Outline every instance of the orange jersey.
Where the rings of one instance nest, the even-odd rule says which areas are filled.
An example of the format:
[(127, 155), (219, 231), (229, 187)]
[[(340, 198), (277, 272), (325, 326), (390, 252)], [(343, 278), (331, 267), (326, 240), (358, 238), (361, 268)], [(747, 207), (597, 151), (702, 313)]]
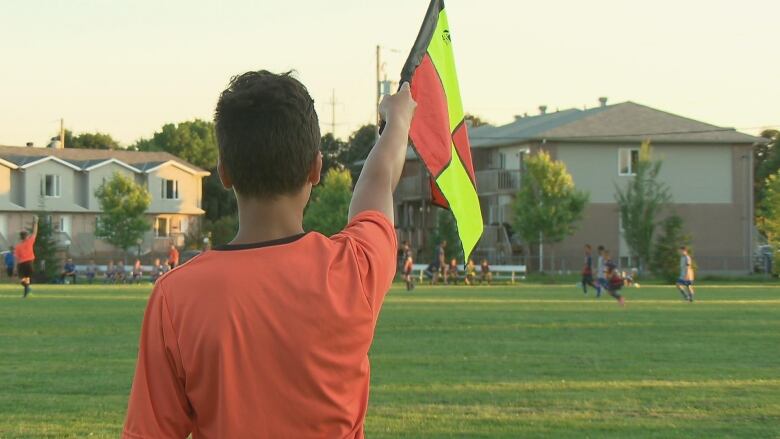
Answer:
[(329, 238), (315, 232), (260, 244), (222, 246), (205, 252), (158, 279), (147, 307), (142, 328), (138, 360), (123, 435), (127, 439), (175, 437), (212, 438), (363, 438), (369, 390), (369, 352), (380, 307), (395, 274), (396, 236), (392, 224), (380, 212), (364, 212), (356, 216), (342, 232)]
[(36, 237), (34, 234), (29, 236), (14, 246), (14, 253), (17, 263), (21, 263), (34, 260), (35, 258), (34, 251), (33, 249)]
[(179, 260), (179, 251), (175, 248), (173, 248), (169, 250), (168, 261), (170, 263), (178, 264)]

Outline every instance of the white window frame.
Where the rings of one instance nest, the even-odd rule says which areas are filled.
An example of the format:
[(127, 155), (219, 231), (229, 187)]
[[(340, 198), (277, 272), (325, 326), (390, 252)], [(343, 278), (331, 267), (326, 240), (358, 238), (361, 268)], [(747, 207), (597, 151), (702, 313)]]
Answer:
[[(161, 178), (161, 198), (165, 200), (179, 200), (179, 189), (178, 180)], [(167, 191), (168, 182), (172, 182), (172, 187), (173, 197), (168, 197), (168, 189)]]
[[(43, 174), (41, 181), (41, 195), (47, 198), (59, 198), (61, 195), (61, 179), (59, 174)], [(52, 177), (52, 186), (53, 194), (49, 195), (46, 190), (46, 182), (48, 177)]]
[[(154, 234), (155, 238), (162, 239), (167, 239), (171, 237), (171, 218), (166, 216), (159, 216), (155, 218), (154, 227)], [(160, 228), (159, 226), (160, 220), (165, 220), (165, 234), (163, 235), (160, 234)]]
[[(637, 155), (637, 163), (639, 159), (639, 148), (618, 148), (618, 176), (636, 176), (636, 171), (633, 167), (633, 163), (631, 158), (634, 151)], [(628, 173), (623, 172), (622, 165), (622, 159), (624, 154), (628, 154)]]

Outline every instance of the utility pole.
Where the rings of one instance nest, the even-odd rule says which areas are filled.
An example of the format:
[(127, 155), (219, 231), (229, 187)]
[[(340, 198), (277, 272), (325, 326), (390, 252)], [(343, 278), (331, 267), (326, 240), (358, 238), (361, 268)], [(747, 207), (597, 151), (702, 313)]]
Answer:
[(335, 89), (332, 89), (332, 96), (331, 100), (327, 103), (331, 105), (331, 133), (335, 140), (336, 136), (335, 130), (336, 128), (336, 106), (339, 102), (336, 100)]
[(60, 132), (59, 136), (60, 144), (60, 148), (65, 148), (65, 137), (64, 122), (64, 118), (60, 118)]

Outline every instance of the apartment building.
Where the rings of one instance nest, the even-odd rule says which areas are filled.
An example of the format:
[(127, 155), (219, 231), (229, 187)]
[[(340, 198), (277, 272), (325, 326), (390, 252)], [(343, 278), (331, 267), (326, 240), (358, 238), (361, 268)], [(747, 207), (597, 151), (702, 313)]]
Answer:
[[(700, 270), (704, 272), (747, 272), (751, 270), (754, 236), (752, 184), (753, 178), (753, 145), (762, 139), (727, 128), (715, 126), (632, 102), (608, 105), (603, 98), (599, 107), (548, 112), (542, 105), (539, 114), (518, 116), (511, 123), (500, 126), (483, 126), (469, 130), (477, 182), (485, 226), (485, 233), (475, 253), (497, 262), (519, 261), (525, 245), (512, 231), (512, 199), (520, 187), (524, 158), (543, 149), (566, 165), (577, 187), (589, 193), (590, 199), (576, 233), (559, 244), (546, 246), (547, 266), (555, 270), (576, 271), (581, 264), (583, 243), (604, 244), (624, 266), (632, 266), (632, 255), (622, 236), (617, 204), (615, 200), (616, 188), (623, 187), (632, 178), (641, 142), (651, 140), (655, 157), (664, 160), (659, 178), (671, 189), (672, 204), (669, 210), (681, 216), (692, 239)], [(428, 248), (430, 232), (435, 225), (435, 212), (429, 202), (428, 176), (420, 162), (410, 152), (401, 182), (395, 196), (399, 239), (409, 239), (416, 248)]]
[(201, 208), (202, 179), (210, 173), (166, 152), (148, 152), (0, 146), (0, 244), (6, 248), (18, 241), (18, 232), (23, 227), (30, 227), (33, 214), (45, 212), (45, 220), (52, 222), (59, 247), (73, 257), (97, 257), (114, 253), (118, 250), (94, 234), (100, 211), (95, 191), (116, 173), (129, 177), (149, 189), (152, 199), (148, 212), (150, 228), (139, 245), (142, 254), (165, 252), (171, 241), (183, 246), (185, 234), (198, 226), (204, 212)]

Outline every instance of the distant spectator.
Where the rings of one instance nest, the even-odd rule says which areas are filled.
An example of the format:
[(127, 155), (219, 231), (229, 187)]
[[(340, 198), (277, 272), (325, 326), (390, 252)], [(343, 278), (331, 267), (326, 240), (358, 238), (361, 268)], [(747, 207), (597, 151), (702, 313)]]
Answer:
[(105, 274), (105, 283), (114, 283), (115, 281), (115, 269), (113, 260), (109, 260), (107, 266)]
[(14, 253), (14, 247), (10, 245), (9, 251), (5, 253), (4, 257), (4, 261), (8, 278), (13, 277), (14, 271), (15, 262)]
[(126, 267), (126, 263), (123, 259), (122, 261), (118, 263), (115, 267), (115, 272), (114, 276), (115, 280), (115, 283), (124, 283), (128, 280), (127, 276)]
[(179, 256), (180, 258), (179, 252), (175, 245), (172, 243), (170, 246), (167, 263), (171, 270), (172, 269), (179, 265)]
[(156, 258), (153, 265), (152, 270), (152, 282), (154, 283), (161, 276), (165, 273), (165, 266), (161, 264), (160, 258)]
[(491, 273), (489, 264), (487, 259), (483, 259), (481, 263), (481, 275), (480, 284), (483, 282), (487, 282), (488, 285), (490, 285), (492, 281), (492, 273)]
[(91, 259), (86, 267), (85, 272), (88, 284), (92, 284), (97, 274), (97, 266), (95, 265), (95, 261)]
[(135, 283), (139, 283), (141, 279), (142, 275), (142, 268), (140, 259), (136, 259), (132, 270), (132, 281)]
[(404, 264), (403, 271), (404, 279), (406, 286), (407, 291), (414, 290), (413, 267), (413, 260), (412, 256), (408, 256)]
[(467, 285), (474, 285), (476, 278), (476, 267), (473, 259), (469, 258), (466, 268), (464, 279), (464, 283)]
[(448, 282), (456, 285), (458, 283), (459, 275), (459, 271), (458, 264), (456, 258), (452, 258), (449, 264), (447, 272), (448, 276)]
[(72, 258), (68, 258), (65, 263), (60, 277), (60, 282), (65, 284), (66, 278), (70, 277), (72, 279), (72, 283), (76, 285), (76, 267), (73, 262)]

